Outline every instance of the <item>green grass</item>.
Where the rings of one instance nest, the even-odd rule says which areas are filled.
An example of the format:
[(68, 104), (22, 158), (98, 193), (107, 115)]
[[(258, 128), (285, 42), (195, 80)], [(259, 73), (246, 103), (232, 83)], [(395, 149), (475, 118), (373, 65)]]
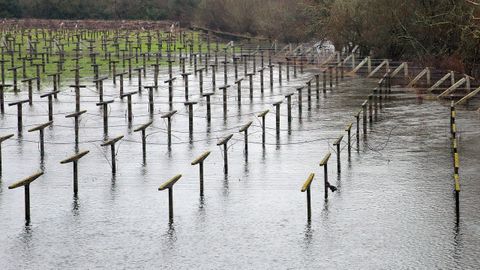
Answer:
[[(75, 55), (76, 43), (71, 41), (69, 45), (64, 37), (63, 39), (60, 42), (64, 44), (65, 60), (61, 77), (62, 79), (69, 78), (74, 78), (75, 72), (70, 70), (75, 69), (75, 63), (72, 59)], [(93, 69), (88, 47), (90, 43), (82, 39), (80, 53), (83, 57), (79, 60), (80, 76), (89, 78), (93, 78)], [(96, 38), (94, 52), (100, 53), (96, 57), (96, 61), (99, 65), (99, 77), (109, 75), (109, 64), (108, 59), (104, 59), (105, 51), (102, 50), (102, 40), (101, 35)], [(57, 64), (52, 62), (59, 60), (61, 58), (57, 55), (60, 50), (54, 45), (54, 55), (50, 56), (49, 62), (45, 66), (45, 72), (41, 71), (41, 75), (42, 82), (47, 82), (53, 80), (46, 75), (57, 72)], [(111, 32), (107, 34), (107, 51), (112, 53), (112, 60), (118, 60), (116, 67), (117, 73), (124, 71), (128, 71), (128, 61), (125, 61), (125, 68), (123, 68), (122, 61), (122, 52), (120, 51), (120, 59), (115, 56), (115, 47), (112, 40), (115, 35)], [(23, 36), (19, 33), (4, 33), (0, 37), (1, 41), (6, 36), (15, 37), (15, 43), (19, 43), (23, 38), (24, 44), (21, 49), (22, 58), (27, 55), (27, 37)], [(36, 67), (32, 65), (27, 61), (26, 75), (24, 76), (22, 68), (17, 69), (17, 73), (19, 84), (21, 79), (36, 77)], [(5, 77), (7, 82), (13, 80), (13, 72), (8, 70), (11, 66), (10, 60), (11, 58), (10, 53), (3, 56), (8, 62), (5, 63)], [(198, 53), (199, 37), (199, 32), (187, 32), (187, 40), (191, 38), (193, 33), (193, 43), (194, 53)], [(140, 32), (141, 40), (141, 52), (144, 53), (148, 52), (147, 39), (147, 31)], [(132, 74), (134, 68), (143, 66), (143, 60), (139, 51), (138, 64), (135, 60), (135, 49), (132, 49), (133, 56), (132, 63)], [(157, 53), (159, 48), (155, 32), (151, 32), (152, 39), (151, 53)], [(164, 39), (162, 49), (162, 60), (159, 62), (162, 66), (167, 64), (166, 60), (167, 50), (166, 42)], [(44, 40), (40, 33), (38, 41), (37, 48), (39, 53), (44, 52)], [(135, 47), (137, 43), (136, 33), (130, 33), (128, 39), (134, 41), (131, 46)], [(18, 59), (19, 54), (15, 51), (15, 66), (22, 66), (22, 60)], [(150, 61), (145, 61), (148, 69), (155, 61), (155, 56), (151, 56)], [(125, 38), (119, 38), (120, 50), (125, 48)], [(183, 46), (178, 38), (175, 43), (177, 50), (175, 53), (179, 54), (179, 48)], [(207, 46), (206, 41), (202, 41), (202, 54), (207, 53)], [(212, 38), (211, 46), (212, 52), (216, 49), (216, 45)], [(69, 32), (62, 32), (65, 38), (68, 34), (73, 34), (73, 29)], [(220, 53), (226, 45), (227, 44), (219, 44)], [(35, 38), (35, 28), (30, 31), (34, 40)], [(32, 61), (35, 63), (42, 63), (41, 59)], [(162, 35), (165, 40), (166, 36), (164, 32)], [(87, 35), (87, 40), (92, 39)], [(16, 51), (19, 46), (15, 46)], [(183, 53), (185, 56), (185, 49)], [(41, 57), (40, 53), (38, 57)]]

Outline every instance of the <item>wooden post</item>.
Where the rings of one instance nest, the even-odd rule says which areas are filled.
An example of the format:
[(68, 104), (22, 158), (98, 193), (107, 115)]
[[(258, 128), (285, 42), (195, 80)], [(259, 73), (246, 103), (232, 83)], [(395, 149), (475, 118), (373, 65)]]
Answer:
[(326, 93), (327, 85), (327, 69), (325, 69), (322, 71), (323, 75), (323, 93)]
[(18, 91), (17, 76), (17, 71), (19, 67), (13, 67), (7, 70), (14, 72), (13, 73), (13, 88), (14, 92), (17, 92)]
[(298, 106), (299, 116), (301, 119), (302, 113), (302, 92), (304, 88), (302, 85), (301, 87), (297, 87), (297, 89), (296, 89), (298, 93)]
[(189, 120), (189, 131), (190, 137), (192, 140), (193, 132), (193, 105), (197, 104), (197, 102), (195, 101), (187, 101), (184, 103), (186, 107), (187, 106), (188, 106)]
[(308, 106), (308, 110), (311, 110), (311, 80), (310, 80), (306, 82), (307, 88), (307, 96)]
[(372, 123), (373, 121), (373, 96), (371, 93), (368, 97), (368, 101), (369, 117), (369, 122)]
[(230, 134), (219, 141), (217, 142), (217, 146), (219, 146), (223, 145), (224, 151), (224, 173), (227, 174), (228, 174), (228, 155), (227, 157), (228, 151), (227, 151), (228, 149), (227, 144), (229, 140), (233, 137), (233, 134)]
[(286, 57), (286, 69), (287, 81), (290, 81), (290, 60), (292, 60), (288, 57)]
[(241, 94), (242, 96), (241, 92), (242, 88), (241, 90), (241, 84), (244, 78), (242, 78), (235, 81), (235, 82), (237, 85), (237, 102), (240, 107), (241, 104)]
[(253, 99), (253, 79), (254, 73), (248, 73), (247, 75), (249, 78), (249, 89), (250, 93), (249, 95), (251, 102)]
[(278, 65), (279, 69), (278, 67), (279, 84), (282, 85), (282, 68), (283, 62), (278, 62)]
[(161, 116), (162, 119), (167, 119), (167, 131), (168, 145), (169, 150), (171, 146), (171, 118), (177, 111), (175, 110), (173, 111), (171, 111)]
[(25, 102), (26, 103), (30, 101), (27, 99), (26, 100), (22, 100), (15, 102), (7, 104), (10, 106), (17, 106), (17, 127), (18, 133), (21, 133), (23, 128), (22, 118), (23, 116), (22, 110), (22, 106)]
[(36, 78), (28, 78), (30, 79), (25, 79), (20, 82), (24, 82), (23, 83), (27, 82), (28, 86), (28, 95), (29, 105), (31, 106), (33, 103), (33, 91), (32, 84), (33, 80), (36, 80)]
[(118, 76), (120, 79), (120, 86), (119, 95), (123, 100), (124, 90), (124, 75), (128, 74), (125, 72), (117, 74), (114, 77), (114, 78)]
[(216, 69), (217, 65), (215, 64), (211, 64), (212, 75), (211, 79), (212, 77), (212, 88), (215, 92), (216, 86)]
[(188, 101), (189, 99), (189, 91), (188, 76), (192, 74), (190, 73), (183, 73), (181, 74), (182, 76), (184, 81), (185, 89), (185, 100)]
[(128, 118), (128, 122), (131, 123), (133, 118), (132, 103), (132, 95), (137, 94), (137, 92), (135, 91), (132, 92), (124, 93), (122, 97), (121, 95), (122, 98), (126, 96), (127, 98), (127, 108)]
[(347, 137), (348, 149), (348, 155), (350, 158), (351, 154), (351, 129), (353, 125), (353, 123), (351, 123), (346, 126), (345, 130), (347, 133), (348, 139)]
[(340, 160), (341, 149), (340, 149), (342, 138), (343, 140), (343, 135), (341, 135), (333, 144), (335, 147), (336, 145), (337, 163), (337, 172), (340, 173), (341, 171), (341, 158)]
[(191, 165), (197, 165), (198, 163), (199, 167), (200, 187), (200, 196), (203, 197), (204, 195), (204, 166), (203, 168), (204, 161), (210, 154), (212, 152), (208, 151), (199, 156), (198, 158), (191, 162)]
[(365, 136), (367, 132), (367, 108), (368, 100), (367, 100), (362, 104), (363, 118), (363, 130)]
[(203, 93), (203, 74), (204, 68), (199, 68), (201, 69), (195, 70), (199, 72), (199, 85), (200, 95), (204, 94)]
[(169, 87), (169, 106), (171, 110), (173, 107), (173, 83), (176, 78), (177, 77), (173, 77), (168, 80), (164, 81), (164, 83), (168, 83)]
[(335, 187), (331, 186), (329, 182), (328, 181), (328, 161), (331, 155), (331, 153), (327, 153), (322, 160), (319, 165), (321, 166), (319, 167), (324, 167), (324, 198), (327, 199), (328, 199), (328, 191), (329, 187), (333, 193), (336, 189)]
[(14, 183), (7, 188), (11, 189), (15, 189), (19, 187), (24, 187), (25, 203), (25, 215), (26, 225), (30, 225), (30, 196), (29, 187), (32, 182), (44, 174), (42, 170), (26, 178)]
[(112, 164), (112, 174), (115, 174), (116, 172), (116, 160), (115, 143), (116, 143), (122, 139), (123, 139), (124, 136), (122, 135), (107, 141), (100, 145), (103, 147), (104, 146), (110, 146), (111, 150)]
[(276, 112), (276, 134), (278, 138), (280, 134), (280, 105), (281, 105), (283, 101), (278, 101), (274, 103), (273, 102), (273, 106), (275, 106)]
[(301, 192), (306, 192), (307, 196), (307, 220), (310, 221), (311, 219), (311, 184), (314, 178), (315, 174), (313, 173), (312, 172), (304, 183), (302, 187)]
[(0, 84), (0, 108), (1, 114), (4, 114), (5, 112), (5, 101), (4, 90), (6, 87), (10, 87), (13, 85), (3, 84), (4, 83)]
[(45, 123), (28, 130), (28, 132), (32, 132), (39, 131), (39, 140), (41, 157), (45, 156), (44, 155), (44, 129), (49, 126), (54, 122), (52, 121), (48, 121), (50, 122)]
[(102, 106), (103, 114), (103, 120), (104, 134), (107, 135), (108, 133), (108, 104), (110, 104), (114, 102), (114, 100), (109, 100), (107, 101), (96, 103), (97, 106)]
[(174, 184), (183, 176), (180, 174), (179, 174), (170, 179), (161, 185), (158, 189), (160, 191), (164, 191), (162, 190), (168, 189), (169, 199), (169, 222), (172, 223), (174, 218), (173, 207), (173, 188)]
[(103, 86), (103, 81), (109, 78), (107, 77), (101, 77), (103, 78), (99, 78), (92, 81), (96, 84), (98, 93), (99, 95), (99, 103), (103, 102), (103, 97), (104, 93)]
[(9, 135), (1, 136), (0, 137), (0, 178), (3, 172), (2, 165), (3, 167), (2, 162), (2, 143), (6, 140), (14, 136), (14, 134), (7, 134)]
[(49, 121), (53, 121), (53, 97), (57, 94), (59, 93), (58, 89), (57, 91), (49, 92), (42, 95), (39, 97), (43, 98), (47, 97), (48, 99), (48, 117)]
[(154, 112), (154, 101), (153, 90), (158, 88), (155, 86), (144, 86), (144, 88), (148, 90), (149, 109), (150, 116), (153, 116)]
[(134, 132), (138, 132), (141, 131), (142, 141), (142, 155), (145, 161), (146, 155), (146, 129), (154, 122), (152, 121), (149, 122), (135, 129), (134, 128)]
[(316, 90), (316, 98), (318, 102), (320, 95), (320, 74), (315, 74)]
[(248, 130), (251, 125), (252, 125), (253, 121), (249, 121), (249, 122), (240, 128), (239, 132), (244, 132), (244, 139), (245, 149), (245, 153), (248, 154)]
[(211, 96), (215, 93), (209, 92), (211, 93), (205, 93), (202, 95), (206, 98), (207, 112), (207, 123), (210, 123), (211, 121)]
[(74, 196), (76, 197), (78, 193), (78, 161), (84, 156), (89, 153), (88, 149), (87, 151), (83, 151), (70, 157), (66, 159), (61, 161), (60, 164), (64, 164), (73, 163), (73, 186)]
[(80, 89), (82, 88), (86, 88), (86, 86), (85, 85), (81, 85), (77, 84), (75, 85), (71, 85), (69, 86), (75, 89), (75, 96), (76, 110), (77, 112), (80, 111)]
[(270, 110), (266, 110), (257, 115), (257, 116), (262, 118), (262, 143), (263, 147), (265, 147), (266, 133), (265, 129), (266, 127), (266, 123), (265, 118), (269, 111)]
[(227, 118), (227, 97), (228, 99), (227, 93), (227, 89), (231, 86), (229, 85), (225, 85), (219, 88), (223, 91), (223, 114), (225, 121)]
[(262, 68), (258, 70), (260, 74), (260, 91), (262, 95), (264, 92), (264, 72), (265, 68), (263, 66)]
[(86, 110), (84, 110), (82, 111), (76, 112), (65, 116), (65, 118), (74, 118), (75, 122), (74, 130), (75, 132), (75, 144), (78, 145), (79, 139), (79, 118), (82, 114), (86, 113)]

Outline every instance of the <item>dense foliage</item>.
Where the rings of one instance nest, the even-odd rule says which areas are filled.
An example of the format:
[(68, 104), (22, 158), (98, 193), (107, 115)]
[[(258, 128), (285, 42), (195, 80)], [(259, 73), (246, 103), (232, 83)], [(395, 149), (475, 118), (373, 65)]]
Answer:
[(167, 19), (178, 20), (185, 24), (197, 24), (218, 30), (259, 35), (288, 42), (316, 40), (325, 38), (331, 40), (338, 47), (349, 47), (360, 44), (363, 54), (372, 54), (377, 57), (386, 57), (396, 59), (416, 59), (433, 65), (462, 70), (479, 75), (480, 50), (479, 25), (475, 16), (480, 7), (474, 0), (247, 0), (0, 0), (0, 17), (27, 17), (65, 19), (84, 19), (88, 18), (117, 19)]

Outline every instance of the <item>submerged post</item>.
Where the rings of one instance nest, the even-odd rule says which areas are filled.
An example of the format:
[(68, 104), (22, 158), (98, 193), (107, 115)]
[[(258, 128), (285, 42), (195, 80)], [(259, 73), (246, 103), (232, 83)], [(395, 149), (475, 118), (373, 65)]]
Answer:
[(245, 149), (245, 153), (248, 154), (248, 130), (251, 125), (252, 125), (253, 121), (249, 121), (248, 123), (242, 126), (239, 130), (239, 132), (244, 132), (244, 139)]
[(203, 164), (205, 159), (209, 156), (211, 152), (209, 151), (208, 151), (199, 156), (198, 158), (191, 162), (191, 165), (199, 165), (199, 169), (200, 185), (200, 196), (203, 197), (204, 195), (204, 169)]
[(2, 165), (2, 147), (1, 147), (3, 142), (8, 139), (14, 136), (14, 134), (7, 134), (9, 135), (1, 136), (0, 137), (0, 176), (1, 176), (3, 172)]
[(335, 147), (336, 145), (337, 163), (337, 172), (340, 173), (341, 171), (341, 158), (340, 160), (341, 149), (340, 149), (342, 138), (343, 140), (343, 135), (341, 135), (333, 144)]
[(53, 121), (53, 97), (57, 94), (59, 93), (58, 89), (57, 91), (54, 91), (46, 93), (40, 96), (42, 98), (48, 97), (48, 117), (49, 121)]
[(149, 122), (135, 129), (134, 132), (138, 132), (141, 131), (142, 141), (142, 154), (145, 159), (146, 155), (146, 129), (154, 122), (152, 121)]
[(168, 146), (169, 150), (171, 146), (171, 117), (178, 111), (174, 110), (162, 115), (161, 118), (163, 119), (167, 119), (167, 132)]
[(82, 114), (86, 113), (86, 110), (84, 110), (82, 111), (76, 112), (65, 116), (65, 118), (74, 118), (75, 123), (74, 127), (75, 135), (75, 144), (78, 145), (79, 139), (79, 118)]
[(262, 146), (265, 147), (266, 131), (266, 123), (265, 118), (269, 111), (270, 110), (266, 110), (257, 115), (259, 117), (262, 119)]
[(52, 121), (48, 121), (50, 122), (45, 123), (28, 130), (28, 132), (32, 132), (39, 131), (39, 136), (40, 152), (42, 158), (44, 155), (44, 129), (49, 126), (54, 122)]
[(310, 221), (311, 219), (311, 184), (314, 178), (315, 174), (313, 173), (312, 172), (304, 183), (302, 187), (301, 192), (306, 192), (307, 198), (307, 220)]
[(222, 146), (223, 144), (224, 152), (224, 173), (227, 174), (228, 174), (228, 160), (227, 151), (228, 149), (227, 144), (229, 140), (233, 137), (233, 134), (230, 134), (219, 141), (217, 142), (217, 146)]
[(173, 222), (174, 215), (173, 210), (173, 187), (175, 184), (182, 176), (181, 174), (178, 174), (161, 185), (158, 189), (160, 191), (164, 191), (162, 190), (168, 189), (169, 201), (169, 221), (172, 222)]
[(77, 196), (78, 192), (78, 161), (84, 156), (89, 153), (88, 149), (87, 151), (83, 151), (60, 162), (62, 164), (73, 163), (73, 186), (74, 196)]
[(334, 186), (330, 185), (329, 181), (328, 180), (328, 161), (331, 155), (331, 153), (327, 153), (321, 161), (319, 165), (321, 166), (319, 167), (324, 167), (324, 195), (325, 199), (328, 199), (328, 189), (329, 189), (333, 192), (334, 192), (338, 189)]
[(103, 116), (103, 122), (104, 134), (107, 135), (108, 133), (108, 104), (110, 104), (114, 102), (114, 100), (108, 100), (110, 101), (105, 101), (97, 103), (95, 104), (98, 106), (102, 106)]
[(22, 106), (25, 102), (26, 103), (30, 101), (27, 99), (26, 100), (22, 100), (7, 104), (10, 106), (17, 106), (17, 127), (18, 133), (21, 133), (23, 128), (22, 118), (23, 116), (22, 110)]
[(107, 141), (101, 144), (102, 147), (106, 146), (110, 146), (111, 150), (112, 164), (111, 162), (112, 168), (112, 174), (115, 174), (116, 172), (116, 159), (115, 144), (122, 139), (123, 139), (124, 136), (122, 135)]
[(29, 187), (31, 183), (39, 177), (43, 175), (45, 173), (42, 171), (40, 171), (24, 179), (14, 183), (7, 188), (11, 189), (15, 189), (19, 187), (24, 187), (24, 192), (25, 196), (24, 201), (25, 199), (25, 215), (26, 225), (30, 225), (30, 196)]

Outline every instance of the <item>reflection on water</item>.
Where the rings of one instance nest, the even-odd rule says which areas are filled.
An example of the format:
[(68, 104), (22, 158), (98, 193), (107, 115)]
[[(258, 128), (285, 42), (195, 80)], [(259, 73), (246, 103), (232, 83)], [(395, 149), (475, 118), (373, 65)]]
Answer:
[[(151, 120), (146, 95), (133, 97), (133, 124), (126, 121), (126, 102), (118, 99), (118, 88), (106, 82), (105, 96), (116, 100), (109, 108), (109, 134), (126, 135), (117, 151), (118, 169), (112, 176), (108, 151), (98, 146), (104, 140), (102, 116), (95, 104), (99, 97), (92, 92), (82, 93), (82, 107), (89, 112), (81, 117), (79, 144), (75, 147), (73, 122), (63, 116), (72, 110), (73, 92), (63, 91), (55, 105), (55, 126), (45, 130), (46, 156), (39, 159), (37, 135), (24, 133), (22, 138), (6, 141), (3, 146), (3, 175), (0, 184), (0, 264), (5, 269), (94, 268), (121, 268), (127, 265), (137, 268), (295, 268), (383, 269), (388, 268), (478, 268), (480, 251), (478, 163), (480, 117), (476, 112), (459, 109), (458, 122), (462, 161), (461, 219), (456, 220), (452, 191), (450, 143), (448, 139), (448, 105), (422, 98), (408, 89), (394, 88), (392, 96), (384, 100), (366, 134), (357, 135), (354, 114), (376, 84), (375, 80), (348, 78), (335, 88), (312, 98), (312, 107), (308, 110), (307, 91), (303, 93), (303, 112), (299, 115), (296, 94), (292, 99), (292, 123), (287, 121), (287, 106), (281, 106), (281, 131), (277, 134), (273, 103), (293, 91), (313, 74), (300, 74), (260, 96), (259, 76), (255, 77), (255, 96), (250, 102), (248, 82), (242, 87), (242, 106), (238, 106), (235, 86), (229, 93), (227, 119), (223, 118), (222, 94), (212, 96), (212, 123), (206, 120), (206, 104), (195, 87), (191, 88), (193, 100), (199, 100), (194, 112), (194, 132), (189, 134), (188, 115), (184, 109), (182, 79), (175, 82), (174, 109), (180, 110), (172, 119), (172, 146), (168, 147), (165, 121), (158, 116), (168, 111), (168, 89), (161, 86), (156, 94), (156, 113), (147, 132), (147, 154), (143, 155), (140, 137), (130, 129)], [(7, 190), (9, 184), (36, 171), (39, 167), (47, 173), (31, 185), (32, 226), (23, 225), (23, 193)], [(348, 155), (343, 141), (342, 172), (337, 175), (336, 156), (331, 145), (350, 122), (354, 122), (352, 130), (352, 155)], [(79, 163), (79, 198), (72, 197), (72, 166), (60, 166), (59, 161), (79, 149), (91, 150)], [(158, 192), (158, 185), (178, 173), (184, 174), (175, 187), (173, 224), (168, 222), (168, 197)], [(330, 180), (339, 190), (323, 200), (323, 169), (318, 166), (320, 160), (329, 150), (332, 154), (329, 166)], [(45, 103), (35, 99), (35, 106), (24, 112), (25, 128), (45, 121)], [(312, 186), (312, 221), (307, 223), (305, 197), (300, 191), (306, 173), (316, 173)], [(205, 164), (205, 196), (199, 197), (198, 168), (189, 164), (201, 153), (208, 150), (212, 152)], [(234, 133), (228, 149), (229, 174), (223, 174), (223, 148), (216, 146), (218, 139)], [(16, 132), (16, 112), (10, 109), (0, 122), (2, 133)], [(256, 114), (270, 108), (266, 121), (266, 143), (262, 145), (262, 130)], [(237, 132), (247, 121), (254, 121), (249, 130), (248, 153), (244, 151), (243, 133)], [(20, 98), (7, 93), (7, 101)], [(192, 76), (192, 86), (198, 85), (198, 78)]]

